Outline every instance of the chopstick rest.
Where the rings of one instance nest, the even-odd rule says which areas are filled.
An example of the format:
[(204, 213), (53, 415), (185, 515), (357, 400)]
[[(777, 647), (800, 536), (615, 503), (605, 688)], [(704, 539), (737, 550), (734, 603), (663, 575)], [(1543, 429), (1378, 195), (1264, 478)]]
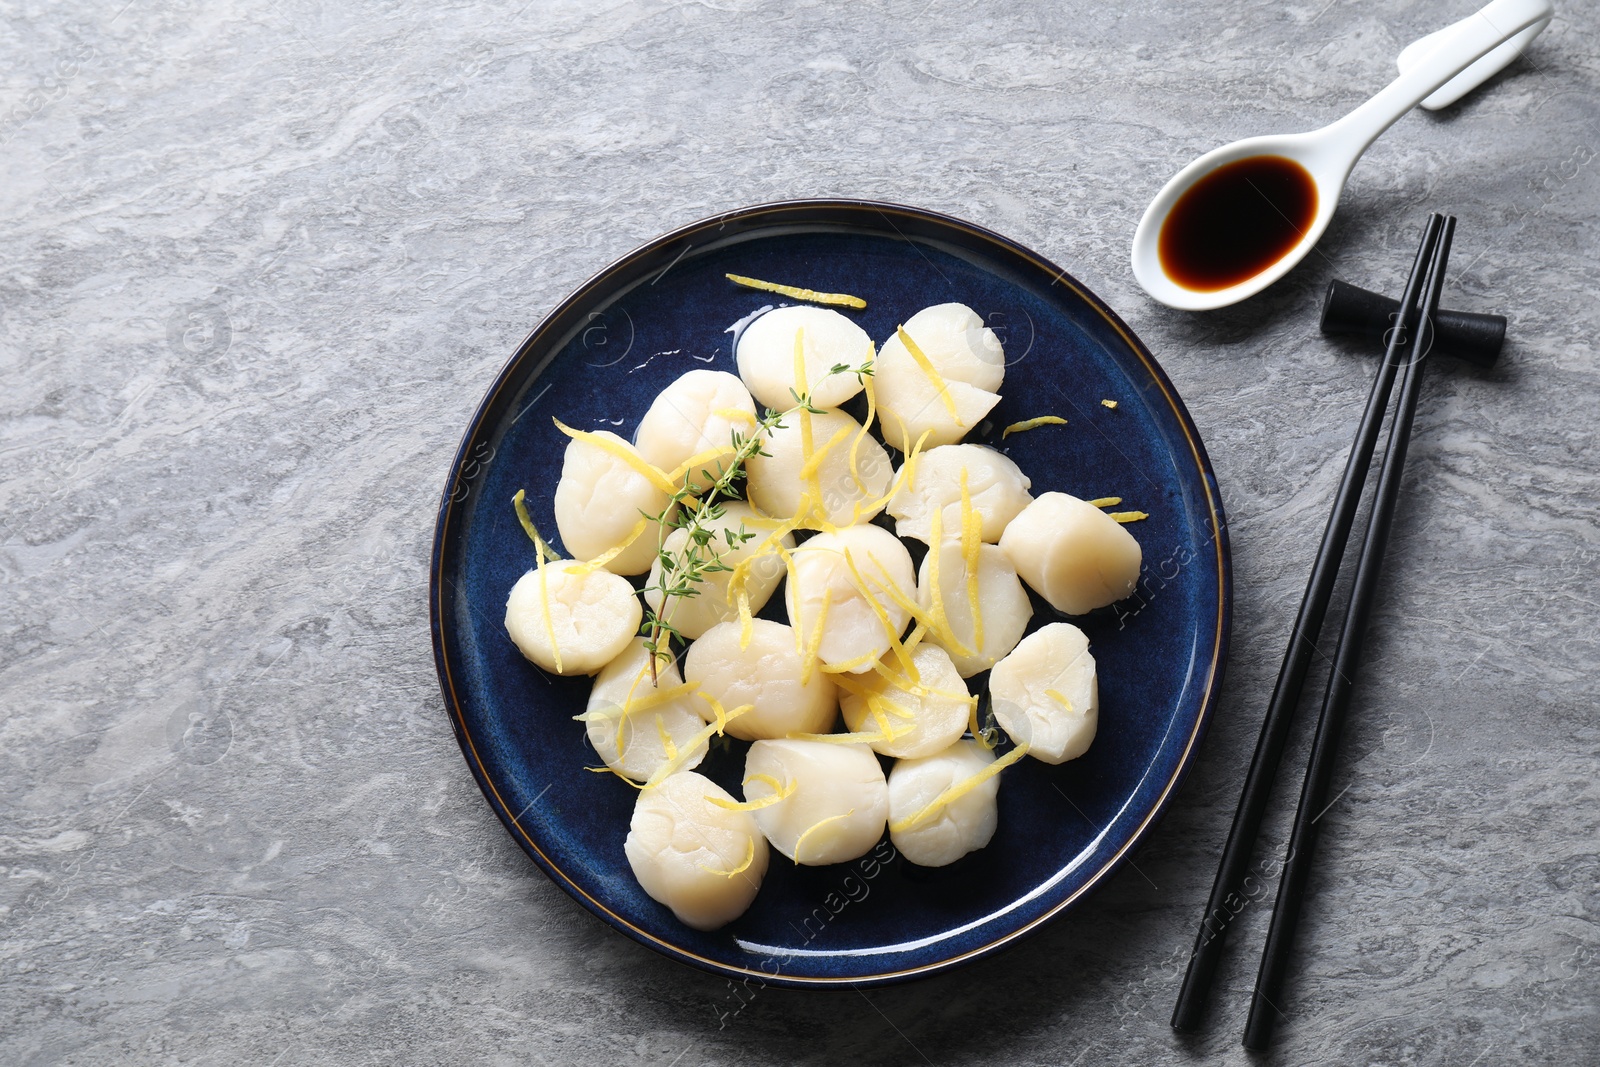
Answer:
[[(1335, 278), (1330, 283), (1324, 299), (1319, 328), (1325, 333), (1355, 335), (1382, 342), (1386, 333), (1394, 324), (1400, 301)], [(1506, 335), (1507, 321), (1503, 315), (1464, 312), (1440, 309), (1433, 320), (1433, 353), (1452, 356), (1481, 367), (1493, 366), (1499, 355)]]

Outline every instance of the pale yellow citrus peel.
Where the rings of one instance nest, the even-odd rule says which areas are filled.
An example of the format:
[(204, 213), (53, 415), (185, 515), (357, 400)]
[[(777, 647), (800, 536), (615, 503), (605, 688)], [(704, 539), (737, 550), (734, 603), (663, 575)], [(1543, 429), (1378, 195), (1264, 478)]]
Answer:
[(1009, 425), (1003, 429), (1002, 440), (1014, 433), (1024, 432), (1045, 425), (1067, 425), (1067, 420), (1061, 416), (1045, 415), (1017, 422)]
[[(732, 870), (725, 871), (701, 865), (696, 865), (702, 870), (714, 875), (731, 878), (742, 873), (750, 867), (753, 862), (755, 854), (754, 838), (750, 836), (747, 840), (747, 853), (743, 862)], [(706, 799), (715, 801), (717, 799), (709, 797)]]
[(649, 463), (627, 446), (619, 441), (588, 431), (576, 430), (553, 418), (553, 422), (560, 431), (568, 437), (591, 445), (618, 459), (645, 478), (658, 489), (670, 495), (674, 494), (678, 487), (660, 469)]
[(743, 801), (738, 801), (708, 796), (707, 800), (714, 805), (728, 810), (743, 811), (753, 811), (772, 806), (792, 795), (796, 787), (796, 783), (781, 784), (772, 775), (758, 774), (746, 779), (744, 784), (747, 788), (751, 782), (760, 781), (773, 789), (768, 795)]
[(815, 832), (824, 826), (847, 818), (853, 814), (856, 809), (852, 808), (846, 812), (838, 815), (825, 818), (814, 824), (801, 834), (794, 845), (794, 861), (800, 864), (802, 849), (805, 841)]
[(1005, 755), (996, 760), (981, 771), (959, 782), (953, 784), (932, 801), (921, 809), (908, 816), (890, 823), (890, 833), (902, 832), (916, 825), (1021, 759), (1028, 751), (1028, 743), (1022, 742)]
[(794, 299), (821, 304), (863, 309), (867, 306), (865, 300), (848, 294), (821, 292), (806, 288), (770, 282), (735, 274), (729, 273), (724, 276), (736, 284), (744, 287), (790, 297)]
[(930, 360), (915, 343), (903, 326), (898, 326), (897, 335), (912, 358), (927, 379), (938, 391), (941, 399), (950, 417), (959, 423), (959, 415), (955, 400), (950, 392), (948, 384)]
[[(514, 509), (525, 531), (535, 543), (536, 555), (535, 570), (541, 598), (542, 614), (547, 636), (551, 646), (556, 671), (559, 675), (563, 669), (563, 662), (554, 626), (549, 596), (548, 579), (544, 567), (549, 547), (538, 532), (529, 515), (524, 502), (525, 496), (524, 491), (519, 489), (513, 499)], [(550, 552), (552, 558), (559, 558)]]
[[(875, 394), (872, 377), (868, 375), (862, 379), (867, 402), (866, 417), (852, 440), (848, 455), (848, 464), (853, 479), (862, 496), (870, 496), (870, 491), (860, 476), (858, 461), (859, 447), (876, 417)], [(875, 358), (875, 349), (871, 348), (869, 342), (869, 365)]]
[(966, 572), (966, 588), (972, 619), (974, 653), (981, 651), (983, 644), (983, 625), (979, 592), (979, 554), (981, 543), (982, 522), (972, 505), (968, 485), (968, 470), (963, 466), (960, 473), (961, 533), (961, 546)]

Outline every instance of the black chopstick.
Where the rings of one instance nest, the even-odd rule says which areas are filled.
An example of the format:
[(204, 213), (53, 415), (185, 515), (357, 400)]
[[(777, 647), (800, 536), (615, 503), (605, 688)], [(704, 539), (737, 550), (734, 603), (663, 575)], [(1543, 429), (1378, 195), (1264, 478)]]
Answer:
[(1318, 724), (1245, 1031), (1244, 1047), (1265, 1052), (1280, 1012), (1278, 1004), (1319, 828), (1319, 818), (1325, 813), (1341, 730), (1345, 718), (1396, 507), (1425, 363), (1431, 341), (1431, 323), (1437, 311), (1455, 226), (1455, 218), (1446, 216), (1428, 271), (1424, 306), (1415, 341), (1403, 373), (1398, 404), (1391, 426), (1374, 502)]
[(1187, 1032), (1199, 1027), (1226, 933), (1239, 909), (1232, 902), (1242, 899), (1242, 885), (1295, 710), (1356, 514), (1396, 373), (1407, 352), (1426, 269), (1432, 257), (1443, 220), (1436, 214), (1430, 216), (1398, 310), (1396, 328), (1390, 331), (1384, 359), (1377, 372), (1346, 465), (1261, 730), (1255, 752), (1200, 927), (1171, 1022), (1172, 1028)]

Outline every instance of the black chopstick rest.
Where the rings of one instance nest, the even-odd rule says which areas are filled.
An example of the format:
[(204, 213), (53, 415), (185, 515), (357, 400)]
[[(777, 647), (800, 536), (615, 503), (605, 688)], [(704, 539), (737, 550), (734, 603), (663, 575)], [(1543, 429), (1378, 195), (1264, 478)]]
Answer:
[[(1325, 297), (1321, 319), (1321, 329), (1323, 333), (1363, 336), (1379, 342), (1393, 323), (1400, 301), (1334, 278), (1330, 283)], [(1507, 319), (1502, 315), (1473, 313), (1439, 309), (1434, 320), (1434, 353), (1455, 357), (1481, 367), (1491, 367), (1498, 358), (1505, 338)]]

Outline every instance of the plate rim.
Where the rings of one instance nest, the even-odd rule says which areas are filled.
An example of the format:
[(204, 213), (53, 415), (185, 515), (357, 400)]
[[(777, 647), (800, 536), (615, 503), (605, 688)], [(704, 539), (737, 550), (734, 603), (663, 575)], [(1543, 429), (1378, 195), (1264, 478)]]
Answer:
[[(930, 209), (871, 199), (818, 197), (764, 202), (703, 217), (644, 242), (589, 276), (537, 322), (503, 365), (474, 410), (452, 461), (440, 496), (429, 568), (429, 617), (436, 672), (458, 745), (484, 797), (511, 837), (549, 878), (605, 923), (667, 957), (731, 979), (754, 978), (767, 985), (795, 988), (856, 988), (895, 983), (931, 976), (1000, 952), (1059, 918), (1119, 870), (1163, 817), (1193, 766), (1219, 700), (1231, 634), (1232, 576), (1228, 527), (1215, 472), (1187, 407), (1153, 353), (1114, 310), (1067, 271), (1015, 241), (978, 224)], [(1218, 578), (1216, 632), (1199, 712), (1175, 767), (1149, 811), (1112, 856), (1107, 859), (1077, 889), (1028, 922), (983, 944), (935, 961), (869, 975), (786, 975), (702, 956), (638, 926), (604, 906), (548, 857), (510, 809), (489, 777), (465, 721), (461, 697), (457, 696), (446, 641), (444, 555), (457, 494), (477, 476), (466, 472), (489, 411), (525, 359), (539, 347), (573, 307), (586, 302), (614, 274), (637, 261), (731, 221), (752, 222), (763, 216), (827, 211), (877, 213), (899, 233), (888, 213), (895, 213), (987, 243), (1042, 270), (1094, 309), (1138, 357), (1177, 419), (1204, 488)]]

